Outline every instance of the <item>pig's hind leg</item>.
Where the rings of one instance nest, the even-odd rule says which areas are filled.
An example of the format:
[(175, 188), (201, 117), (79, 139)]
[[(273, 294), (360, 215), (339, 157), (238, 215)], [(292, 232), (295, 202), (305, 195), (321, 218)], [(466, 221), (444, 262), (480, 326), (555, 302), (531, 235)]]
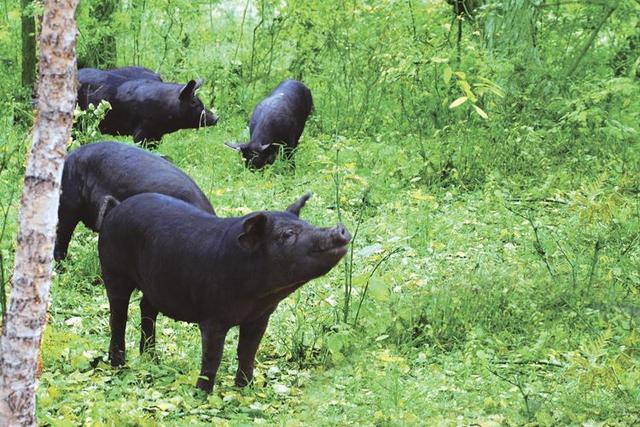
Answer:
[(120, 276), (111, 275), (103, 273), (103, 278), (107, 291), (110, 309), (110, 318), (111, 338), (109, 348), (109, 359), (113, 367), (122, 366), (125, 362), (125, 332), (128, 313), (128, 306), (131, 294), (134, 289), (134, 285), (126, 279)]
[(57, 226), (56, 238), (54, 250), (54, 260), (59, 261), (66, 258), (69, 244), (73, 233), (79, 221), (77, 217), (68, 213), (59, 214), (59, 222)]
[(141, 329), (140, 352), (141, 354), (148, 350), (152, 352), (155, 350), (155, 329), (157, 316), (159, 312), (149, 301), (144, 295), (143, 296), (140, 302), (141, 320)]

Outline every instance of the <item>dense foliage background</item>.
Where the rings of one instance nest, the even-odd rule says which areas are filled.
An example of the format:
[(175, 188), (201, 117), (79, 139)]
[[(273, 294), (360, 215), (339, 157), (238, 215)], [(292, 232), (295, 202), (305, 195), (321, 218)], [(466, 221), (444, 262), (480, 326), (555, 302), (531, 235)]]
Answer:
[[(242, 391), (233, 387), (236, 335), (231, 333), (214, 392), (209, 398), (194, 393), (201, 343), (196, 327), (160, 317), (157, 361), (136, 355), (138, 306), (132, 302), (128, 332), (129, 367), (113, 371), (104, 360), (109, 337), (107, 300), (99, 278), (96, 235), (79, 226), (62, 273), (56, 275), (43, 351), (44, 367), (39, 390), (39, 420), (46, 425), (259, 422), (283, 424), (484, 425), (630, 425), (640, 423), (640, 89), (640, 3), (636, 0), (556, 0), (378, 1), (303, 1), (83, 0), (79, 10), (79, 61), (83, 66), (142, 65), (157, 71), (169, 82), (205, 77), (200, 97), (222, 117), (217, 127), (167, 135), (158, 150), (197, 180), (220, 215), (241, 215), (257, 209), (282, 209), (308, 189), (316, 194), (302, 215), (317, 226), (343, 221), (355, 237), (350, 255), (330, 274), (309, 284), (280, 304), (259, 351), (256, 383)], [(0, 283), (7, 288), (12, 264), (17, 207), (31, 122), (30, 89), (21, 84), (21, 17), (38, 16), (38, 2), (0, 2)], [(248, 139), (246, 125), (254, 105), (284, 78), (301, 78), (312, 90), (316, 109), (303, 135), (294, 170), (281, 161), (261, 173), (246, 171), (238, 154), (222, 146), (224, 141)], [(89, 124), (76, 134), (73, 144), (113, 137), (97, 135), (92, 112), (80, 119)]]

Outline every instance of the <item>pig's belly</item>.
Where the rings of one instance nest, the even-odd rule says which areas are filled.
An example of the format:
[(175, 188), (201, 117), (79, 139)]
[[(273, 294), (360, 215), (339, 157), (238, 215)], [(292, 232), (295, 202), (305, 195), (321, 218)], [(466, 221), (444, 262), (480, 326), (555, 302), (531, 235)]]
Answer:
[(185, 289), (180, 289), (180, 287), (168, 287), (160, 288), (157, 286), (142, 285), (140, 288), (145, 298), (162, 314), (175, 320), (197, 323), (206, 318), (206, 307), (203, 307), (202, 300), (191, 294)]

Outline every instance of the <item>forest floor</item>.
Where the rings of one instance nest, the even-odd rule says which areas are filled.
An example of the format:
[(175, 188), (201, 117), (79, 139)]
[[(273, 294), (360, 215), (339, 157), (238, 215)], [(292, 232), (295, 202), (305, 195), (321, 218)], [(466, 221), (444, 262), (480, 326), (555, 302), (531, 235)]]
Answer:
[[(329, 226), (337, 222), (336, 181), (342, 219), (352, 233), (361, 221), (354, 243), (351, 278), (342, 262), (329, 275), (313, 281), (281, 303), (259, 348), (255, 383), (241, 391), (233, 386), (237, 332), (230, 333), (213, 394), (206, 398), (193, 390), (199, 369), (200, 339), (197, 327), (159, 316), (157, 360), (137, 354), (139, 295), (133, 297), (127, 333), (128, 366), (114, 370), (105, 362), (109, 336), (107, 299), (99, 277), (96, 234), (81, 226), (76, 231), (63, 272), (56, 275), (43, 349), (44, 365), (38, 393), (38, 417), (44, 425), (132, 425), (264, 422), (285, 425), (331, 425), (351, 423), (370, 425), (516, 425), (527, 424), (630, 425), (640, 422), (640, 338), (636, 330), (639, 307), (638, 288), (626, 283), (638, 280), (638, 270), (630, 271), (618, 258), (630, 256), (637, 267), (638, 249), (631, 240), (623, 248), (604, 245), (595, 256), (592, 245), (583, 246), (590, 223), (624, 217), (636, 222), (640, 202), (637, 193), (625, 192), (625, 175), (603, 170), (589, 181), (579, 170), (553, 165), (540, 173), (547, 177), (544, 186), (527, 188), (515, 177), (492, 176), (482, 188), (427, 190), (418, 179), (404, 173), (410, 154), (383, 141), (338, 138), (326, 135), (305, 135), (296, 156), (295, 170), (280, 162), (262, 172), (246, 171), (238, 154), (223, 146), (223, 141), (236, 138), (239, 122), (201, 131), (184, 131), (167, 136), (158, 150), (195, 178), (221, 216), (243, 215), (256, 209), (282, 209), (308, 189), (315, 193), (301, 216), (315, 225)], [(345, 285), (352, 281), (351, 301), (344, 323)]]

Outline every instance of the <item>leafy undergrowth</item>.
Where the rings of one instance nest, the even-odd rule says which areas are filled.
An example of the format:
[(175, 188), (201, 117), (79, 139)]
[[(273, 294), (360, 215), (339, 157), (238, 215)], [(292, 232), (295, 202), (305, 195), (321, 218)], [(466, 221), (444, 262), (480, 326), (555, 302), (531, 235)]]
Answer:
[[(638, 179), (625, 174), (612, 176), (595, 163), (576, 188), (567, 184), (561, 170), (548, 169), (553, 182), (530, 176), (530, 187), (523, 191), (521, 181), (490, 176), (480, 190), (465, 191), (455, 186), (437, 188), (421, 185), (420, 174), (404, 176), (411, 146), (390, 155), (387, 144), (363, 139), (347, 139), (318, 135), (305, 136), (293, 171), (281, 162), (259, 174), (245, 170), (236, 154), (221, 146), (231, 128), (168, 137), (159, 150), (194, 177), (211, 199), (220, 216), (239, 215), (258, 209), (281, 209), (308, 189), (315, 194), (301, 215), (316, 225), (332, 225), (340, 217), (353, 233), (358, 226), (351, 263), (341, 263), (327, 276), (313, 281), (280, 304), (259, 350), (255, 383), (242, 390), (234, 387), (236, 331), (230, 333), (213, 394), (207, 397), (195, 391), (201, 353), (198, 327), (159, 317), (157, 357), (138, 355), (139, 294), (133, 298), (127, 332), (128, 366), (113, 370), (105, 360), (109, 336), (107, 300), (98, 275), (97, 236), (79, 226), (62, 273), (57, 274), (52, 293), (51, 315), (43, 346), (44, 366), (38, 397), (40, 422), (52, 425), (141, 425), (197, 423), (242, 424), (248, 422), (294, 425), (374, 424), (379, 425), (457, 425), (586, 424), (629, 425), (640, 422), (640, 337), (637, 331), (640, 273), (633, 231), (638, 229), (638, 197), (623, 190)], [(367, 151), (366, 166), (360, 154)]]

